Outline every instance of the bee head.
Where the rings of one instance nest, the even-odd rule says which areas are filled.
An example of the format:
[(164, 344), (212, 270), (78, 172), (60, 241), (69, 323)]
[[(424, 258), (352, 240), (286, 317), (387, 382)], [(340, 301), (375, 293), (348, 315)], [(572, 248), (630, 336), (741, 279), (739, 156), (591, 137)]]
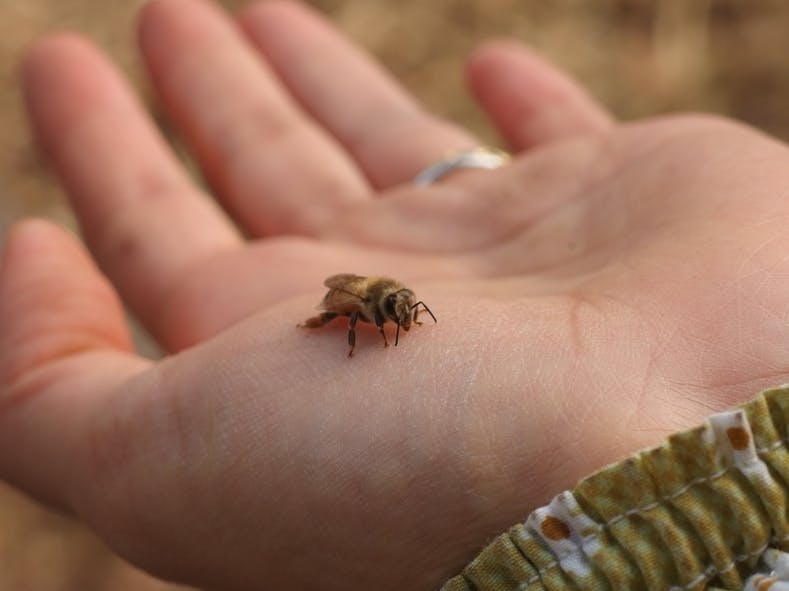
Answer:
[(386, 295), (378, 306), (382, 314), (388, 319), (396, 323), (397, 327), (395, 339), (395, 346), (397, 346), (401, 327), (407, 332), (417, 316), (419, 306), (421, 306), (431, 317), (437, 323), (436, 318), (424, 302), (420, 301), (416, 302), (416, 298), (414, 294), (410, 289), (402, 288), (395, 292)]
[(409, 330), (413, 319), (413, 314), (412, 310), (415, 298), (414, 293), (408, 289), (401, 289), (397, 291), (389, 294), (385, 297), (384, 304), (384, 313), (386, 317), (407, 331)]

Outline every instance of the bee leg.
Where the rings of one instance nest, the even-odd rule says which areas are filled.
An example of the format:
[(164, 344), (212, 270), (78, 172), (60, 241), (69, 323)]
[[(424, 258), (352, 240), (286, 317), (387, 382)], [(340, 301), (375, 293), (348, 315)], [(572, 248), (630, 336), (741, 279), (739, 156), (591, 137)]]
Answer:
[(319, 315), (305, 320), (303, 324), (299, 324), (298, 327), (313, 328), (318, 328), (326, 324), (338, 316), (338, 314), (330, 312), (324, 312)]
[[(424, 309), (437, 324), (437, 320), (432, 312), (424, 302), (419, 301), (410, 308), (414, 310), (414, 322), (417, 318), (419, 309), (418, 306), (422, 306)], [(417, 324), (421, 324), (421, 322)]]
[(383, 317), (380, 312), (376, 310), (374, 317), (375, 324), (384, 340), (385, 347), (388, 347), (389, 345), (383, 326), (385, 321)]
[(348, 341), (350, 348), (348, 355), (350, 357), (352, 356), (355, 346), (356, 335), (355, 330), (355, 325), (358, 319), (359, 314), (356, 312), (351, 314), (349, 318), (349, 326)]

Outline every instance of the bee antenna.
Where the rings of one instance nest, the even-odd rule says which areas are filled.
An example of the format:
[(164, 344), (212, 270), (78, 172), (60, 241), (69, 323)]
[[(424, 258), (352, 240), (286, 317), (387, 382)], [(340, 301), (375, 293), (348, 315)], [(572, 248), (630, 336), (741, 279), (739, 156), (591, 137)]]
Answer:
[(395, 342), (395, 346), (397, 346), (399, 341), (399, 337), (400, 327), (401, 326), (399, 318), (398, 318), (397, 322), (396, 337)]
[(425, 303), (423, 301), (419, 301), (410, 307), (413, 311), (417, 306), (421, 305), (434, 321), (437, 324), (437, 320), (435, 316)]

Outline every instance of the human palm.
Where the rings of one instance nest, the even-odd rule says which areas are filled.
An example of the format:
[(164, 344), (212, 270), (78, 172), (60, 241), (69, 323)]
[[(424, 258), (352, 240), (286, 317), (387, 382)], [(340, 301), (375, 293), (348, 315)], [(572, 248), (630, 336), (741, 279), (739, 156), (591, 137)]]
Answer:
[[(470, 134), (423, 114), (399, 88), (302, 8), (280, 3), (261, 4), (242, 15), (245, 30), (267, 62), (263, 65), (215, 9), (195, 0), (160, 0), (147, 7), (142, 23), (142, 47), (159, 93), (229, 215), (202, 197), (164, 147), (111, 67), (86, 43), (69, 36), (45, 40), (32, 51), (26, 66), (28, 100), (34, 125), (67, 188), (93, 254), (115, 286), (111, 288), (69, 237), (41, 221), (19, 225), (6, 246), (0, 295), (2, 325), (0, 474), (27, 491), (79, 515), (123, 555), (161, 576), (215, 589), (289, 588), (293, 589), (434, 588), (463, 565), (485, 541), (591, 470), (787, 378), (787, 149), (748, 128), (712, 118), (686, 117), (615, 126), (580, 90), (525, 50), (501, 43), (485, 47), (470, 61), (470, 80), (480, 100), (518, 154), (511, 165), (492, 172), (466, 171), (423, 189), (407, 182), (419, 169), (448, 151), (474, 145)], [(384, 349), (375, 328), (359, 329), (355, 357), (348, 359), (343, 322), (313, 332), (295, 328), (321, 299), (323, 278), (338, 272), (393, 275), (414, 289), (439, 319), (401, 335), (399, 347)], [(160, 362), (146, 361), (132, 353), (116, 290), (168, 352)], [(230, 218), (252, 238), (243, 240)]]

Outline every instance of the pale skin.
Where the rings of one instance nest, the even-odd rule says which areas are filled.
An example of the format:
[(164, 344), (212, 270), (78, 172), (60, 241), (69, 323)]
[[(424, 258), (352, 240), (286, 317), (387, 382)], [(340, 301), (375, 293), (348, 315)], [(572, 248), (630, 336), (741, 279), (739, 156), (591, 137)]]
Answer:
[[(8, 235), (0, 276), (0, 478), (86, 521), (122, 556), (158, 576), (210, 589), (434, 589), (471, 559), (485, 542), (591, 471), (789, 379), (789, 149), (751, 128), (707, 116), (682, 116), (620, 125), (570, 80), (522, 46), (499, 42), (483, 45), (468, 58), (470, 87), (515, 154), (513, 164), (493, 172), (468, 172), (426, 188), (412, 188), (408, 179), (446, 152), (477, 144), (471, 133), (428, 114), (377, 66), (304, 7), (278, 2), (251, 6), (234, 21), (201, 0), (153, 0), (141, 15), (140, 46), (159, 98), (207, 176), (223, 210), (204, 197), (167, 148), (129, 88), (99, 51), (75, 35), (53, 35), (32, 47), (22, 69), (33, 130), (67, 190), (90, 253), (73, 237), (44, 221), (23, 221)], [(321, 301), (324, 277), (339, 272), (396, 276), (426, 301), (439, 319), (401, 335), (400, 346), (384, 348), (374, 326), (358, 327), (355, 357), (347, 359), (344, 321), (310, 333), (294, 327)], [(126, 302), (168, 353), (160, 362), (134, 354), (119, 299)]]

